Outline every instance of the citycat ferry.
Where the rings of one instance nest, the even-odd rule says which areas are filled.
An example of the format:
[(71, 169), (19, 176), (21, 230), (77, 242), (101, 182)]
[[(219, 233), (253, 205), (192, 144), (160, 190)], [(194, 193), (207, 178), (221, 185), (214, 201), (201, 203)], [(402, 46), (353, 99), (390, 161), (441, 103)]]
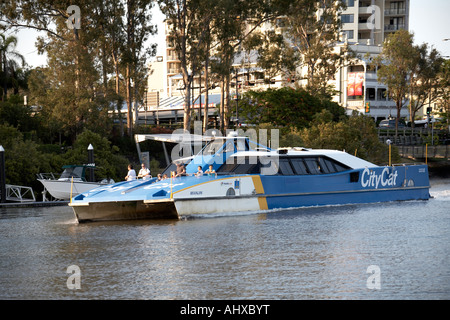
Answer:
[[(429, 182), (428, 167), (424, 165), (407, 165), (379, 166), (341, 151), (331, 150), (318, 150), (303, 148), (280, 148), (276, 150), (259, 146), (254, 148), (247, 137), (240, 137), (232, 134), (226, 137), (218, 137), (208, 142), (196, 156), (177, 160), (186, 164), (186, 175), (171, 177), (171, 172), (176, 171), (176, 164), (172, 163), (165, 171), (170, 178), (158, 182), (157, 179), (126, 181), (100, 187), (75, 196), (70, 203), (79, 222), (133, 219), (172, 218), (226, 212), (241, 212), (313, 206), (371, 203), (402, 200), (429, 200)], [(196, 175), (199, 165), (205, 173), (211, 164), (215, 172)]]

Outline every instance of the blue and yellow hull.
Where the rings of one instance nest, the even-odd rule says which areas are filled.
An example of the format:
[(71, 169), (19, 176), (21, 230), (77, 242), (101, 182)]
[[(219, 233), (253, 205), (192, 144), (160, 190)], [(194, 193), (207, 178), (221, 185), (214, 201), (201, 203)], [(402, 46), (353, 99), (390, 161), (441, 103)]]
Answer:
[(191, 176), (162, 180), (121, 182), (116, 184), (98, 188), (77, 196), (72, 199), (70, 204), (79, 222), (113, 220), (179, 218), (185, 216), (225, 212), (241, 212), (301, 207), (383, 202), (388, 201), (421, 200), (429, 200), (429, 186), (428, 169), (426, 165), (414, 165), (410, 166), (378, 167), (350, 170), (331, 174), (309, 175), (245, 175), (205, 176), (199, 177)]

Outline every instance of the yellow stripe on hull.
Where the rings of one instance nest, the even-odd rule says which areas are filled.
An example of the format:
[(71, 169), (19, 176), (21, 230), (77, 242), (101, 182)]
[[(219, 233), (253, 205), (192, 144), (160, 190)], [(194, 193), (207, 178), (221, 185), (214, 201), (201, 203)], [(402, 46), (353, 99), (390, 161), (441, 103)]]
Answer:
[(258, 200), (259, 206), (261, 211), (262, 210), (268, 210), (268, 206), (267, 202), (266, 197), (259, 197)]

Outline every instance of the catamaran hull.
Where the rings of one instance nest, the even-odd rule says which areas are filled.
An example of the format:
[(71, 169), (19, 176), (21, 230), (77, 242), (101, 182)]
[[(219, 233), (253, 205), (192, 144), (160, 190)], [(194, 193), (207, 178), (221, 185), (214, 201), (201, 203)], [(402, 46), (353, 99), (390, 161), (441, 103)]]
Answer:
[(87, 222), (106, 221), (128, 220), (147, 219), (176, 219), (178, 218), (173, 201), (157, 201), (150, 203), (146, 203), (143, 201), (117, 201), (115, 202), (104, 202), (90, 203), (86, 205), (78, 206), (72, 206), (76, 217), (79, 223)]
[[(332, 151), (292, 150), (288, 152), (246, 151), (237, 151), (240, 147), (238, 141), (228, 140), (220, 150), (235, 150), (234, 159), (226, 159), (225, 154), (213, 149), (214, 155), (199, 156), (190, 162), (186, 169), (188, 175), (158, 181), (154, 178), (147, 181), (126, 181), (95, 189), (74, 197), (70, 203), (79, 222), (92, 221), (174, 218), (178, 219), (185, 216), (256, 211), (317, 206), (375, 203), (381, 202), (429, 199), (429, 186), (428, 169), (427, 165), (377, 166), (340, 151)], [(201, 167), (204, 171), (208, 163), (212, 163), (213, 158), (218, 160), (217, 167), (221, 169), (217, 174), (194, 175), (198, 163), (202, 163)]]
[(245, 212), (317, 206), (339, 205), (372, 203), (393, 201), (424, 200), (429, 200), (429, 187), (414, 187), (412, 188), (400, 188), (396, 189), (345, 191), (336, 192), (295, 194), (284, 194), (264, 196), (259, 195), (242, 197), (232, 196), (221, 198), (187, 199), (171, 199), (160, 201), (118, 201), (91, 203), (83, 205), (75, 205), (71, 204), (77, 219), (80, 223), (87, 222), (102, 221), (148, 219), (179, 219), (183, 217), (209, 214)]

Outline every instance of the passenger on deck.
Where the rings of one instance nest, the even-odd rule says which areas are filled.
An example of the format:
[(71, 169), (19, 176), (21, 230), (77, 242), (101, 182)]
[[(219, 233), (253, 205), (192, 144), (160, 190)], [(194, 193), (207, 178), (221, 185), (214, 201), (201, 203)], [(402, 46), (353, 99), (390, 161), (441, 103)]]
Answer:
[(142, 163), (142, 167), (139, 172), (138, 177), (144, 179), (142, 180), (147, 180), (151, 178), (150, 171), (150, 169), (146, 168), (146, 167), (144, 163)]
[(128, 166), (128, 172), (126, 177), (125, 178), (126, 181), (131, 181), (136, 179), (136, 172), (133, 168), (133, 166), (134, 165), (130, 164)]
[(198, 177), (203, 176), (203, 171), (201, 166), (198, 166), (198, 171), (195, 173), (196, 174), (194, 175)]
[(187, 175), (186, 172), (185, 165), (182, 163), (177, 163), (177, 172), (175, 176), (176, 177), (186, 176)]
[(209, 176), (213, 175), (217, 175), (216, 174), (215, 170), (214, 170), (212, 165), (209, 165), (209, 169), (204, 172), (204, 173), (209, 175)]

